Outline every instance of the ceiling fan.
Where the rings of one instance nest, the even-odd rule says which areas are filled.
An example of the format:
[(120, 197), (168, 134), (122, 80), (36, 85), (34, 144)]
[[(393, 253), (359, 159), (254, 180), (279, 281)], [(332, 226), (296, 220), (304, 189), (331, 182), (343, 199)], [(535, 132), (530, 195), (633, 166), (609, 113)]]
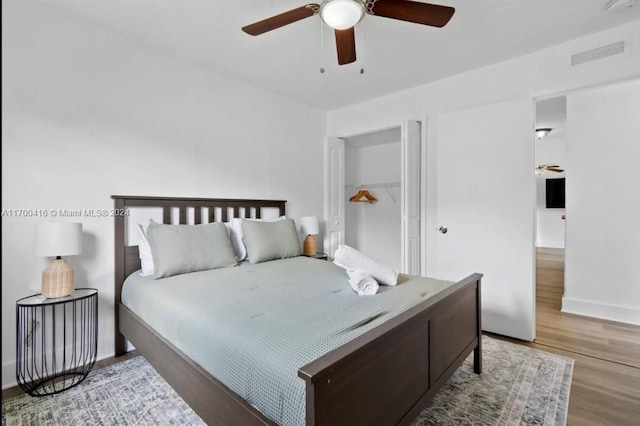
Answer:
[(338, 62), (340, 66), (356, 61), (355, 35), (354, 27), (366, 14), (436, 27), (442, 27), (448, 23), (455, 11), (453, 7), (418, 2), (407, 0), (325, 0), (321, 4), (311, 3), (268, 18), (243, 27), (242, 29), (245, 33), (256, 36), (312, 16), (320, 14), (321, 19), (335, 31)]
[(564, 169), (559, 168), (559, 165), (548, 165), (544, 164), (546, 165), (540, 165), (536, 166), (536, 173), (541, 174), (547, 171), (555, 172), (559, 173), (564, 172)]

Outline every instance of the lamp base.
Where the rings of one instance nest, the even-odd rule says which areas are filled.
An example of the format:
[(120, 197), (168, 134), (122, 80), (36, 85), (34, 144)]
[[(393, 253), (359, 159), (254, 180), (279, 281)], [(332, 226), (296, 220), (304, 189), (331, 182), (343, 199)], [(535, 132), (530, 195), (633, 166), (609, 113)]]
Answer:
[(312, 235), (308, 235), (304, 241), (303, 246), (303, 254), (306, 256), (315, 256), (316, 252), (316, 243), (315, 239)]
[(46, 298), (58, 298), (70, 295), (74, 290), (74, 271), (70, 264), (65, 259), (57, 259), (52, 261), (42, 274), (42, 285), (41, 294)]

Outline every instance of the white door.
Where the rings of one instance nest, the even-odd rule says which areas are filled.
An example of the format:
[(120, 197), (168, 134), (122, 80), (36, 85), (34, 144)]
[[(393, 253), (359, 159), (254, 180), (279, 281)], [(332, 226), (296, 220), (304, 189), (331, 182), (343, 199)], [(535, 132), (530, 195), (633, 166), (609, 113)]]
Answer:
[(421, 248), (420, 227), (420, 218), (421, 210), (420, 197), (421, 189), (420, 185), (421, 169), (420, 139), (421, 129), (420, 121), (405, 121), (402, 126), (401, 153), (401, 171), (402, 175), (401, 182), (401, 208), (402, 214), (401, 259), (404, 274), (420, 275), (421, 262), (420, 257)]
[(520, 99), (466, 110), (439, 115), (435, 120), (435, 138), (429, 138), (427, 143), (438, 145), (426, 149), (436, 155), (435, 170), (427, 170), (427, 180), (435, 178), (435, 208), (430, 205), (428, 210), (436, 215), (436, 226), (427, 230), (427, 238), (436, 240), (429, 243), (428, 275), (449, 280), (458, 280), (473, 272), (483, 273), (482, 286), (482, 328), (487, 331), (526, 340), (533, 340), (535, 336), (535, 247), (535, 186), (533, 134), (534, 126), (534, 105), (532, 99)]
[(325, 232), (324, 249), (327, 253), (328, 257), (332, 259), (339, 245), (344, 243), (345, 227), (345, 143), (343, 139), (329, 137), (325, 139), (324, 162), (325, 175), (324, 194), (325, 218)]

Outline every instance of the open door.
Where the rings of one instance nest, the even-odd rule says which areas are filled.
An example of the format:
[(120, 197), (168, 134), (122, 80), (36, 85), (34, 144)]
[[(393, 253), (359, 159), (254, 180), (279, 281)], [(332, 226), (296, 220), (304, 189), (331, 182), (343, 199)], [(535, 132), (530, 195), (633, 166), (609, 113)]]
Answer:
[(429, 242), (428, 276), (457, 281), (472, 272), (483, 272), (482, 295), (483, 330), (530, 341), (535, 338), (535, 176), (533, 170), (534, 104), (532, 99), (520, 99), (441, 115), (435, 118), (435, 137), (428, 138), (428, 152), (436, 154), (436, 161), (428, 164), (436, 166), (427, 169), (427, 180), (433, 182), (436, 194), (428, 199), (436, 204), (427, 209), (436, 215), (436, 225), (426, 231)]
[(420, 144), (421, 126), (420, 122), (414, 121), (405, 121), (402, 126), (401, 154), (402, 188), (401, 206), (402, 210), (402, 252), (401, 257), (404, 274), (420, 275), (421, 261), (420, 255), (421, 251), (420, 219), (421, 211), (420, 195), (421, 191), (420, 179), (421, 175), (421, 148)]
[(339, 138), (327, 137), (325, 140), (324, 160), (325, 168), (324, 200), (325, 212), (325, 237), (324, 246), (329, 258), (333, 259), (334, 254), (340, 244), (344, 244), (345, 226), (345, 144), (344, 140)]

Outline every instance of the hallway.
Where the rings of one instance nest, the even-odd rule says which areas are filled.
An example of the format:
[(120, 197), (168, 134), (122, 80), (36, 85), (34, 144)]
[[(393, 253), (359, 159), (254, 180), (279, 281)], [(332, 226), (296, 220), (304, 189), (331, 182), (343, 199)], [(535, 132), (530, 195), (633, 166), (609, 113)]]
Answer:
[(537, 248), (536, 277), (536, 341), (527, 345), (546, 351), (569, 357), (575, 360), (569, 407), (568, 425), (635, 425), (640, 417), (640, 326), (633, 325), (564, 313), (560, 311), (564, 285), (564, 249)]

